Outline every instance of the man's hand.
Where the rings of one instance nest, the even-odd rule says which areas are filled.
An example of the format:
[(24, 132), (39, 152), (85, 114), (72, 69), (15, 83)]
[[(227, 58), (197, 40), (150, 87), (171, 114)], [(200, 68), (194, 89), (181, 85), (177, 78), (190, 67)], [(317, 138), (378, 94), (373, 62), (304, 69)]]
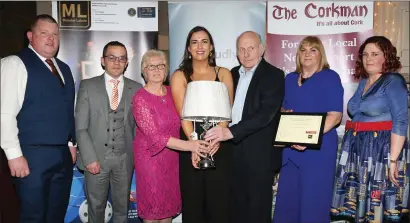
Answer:
[(90, 173), (95, 175), (100, 173), (100, 164), (97, 160), (96, 162), (94, 162), (86, 166), (87, 171), (90, 172)]
[(78, 148), (71, 146), (69, 146), (69, 149), (72, 157), (73, 163), (74, 165), (76, 161), (77, 149)]
[(212, 146), (211, 147), (211, 148), (209, 153), (211, 157), (219, 150), (220, 146), (220, 142), (218, 142)]
[(22, 157), (15, 158), (7, 161), (11, 172), (11, 174), (13, 177), (17, 177), (22, 178), (28, 176), (30, 173), (29, 167), (27, 161), (24, 156), (20, 156)]
[(229, 128), (218, 126), (216, 126), (206, 132), (205, 139), (203, 140), (208, 141), (212, 141), (211, 144), (211, 146), (213, 146), (217, 143), (219, 142), (228, 140), (233, 138), (233, 136)]

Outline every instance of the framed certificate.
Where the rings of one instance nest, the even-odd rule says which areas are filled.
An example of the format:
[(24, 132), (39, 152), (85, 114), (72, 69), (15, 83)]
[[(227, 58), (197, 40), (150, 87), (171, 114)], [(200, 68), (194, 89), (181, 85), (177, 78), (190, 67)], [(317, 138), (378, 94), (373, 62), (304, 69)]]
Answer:
[(320, 149), (322, 141), (324, 126), (327, 114), (328, 113), (307, 113), (289, 112), (280, 113), (278, 128), (274, 140), (274, 145), (285, 145), (283, 146), (297, 145), (306, 146), (310, 148)]

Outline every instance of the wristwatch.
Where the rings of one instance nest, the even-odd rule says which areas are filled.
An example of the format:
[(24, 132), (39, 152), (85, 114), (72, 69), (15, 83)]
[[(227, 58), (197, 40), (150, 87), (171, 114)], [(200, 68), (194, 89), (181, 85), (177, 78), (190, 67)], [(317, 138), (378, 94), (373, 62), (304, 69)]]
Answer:
[(397, 159), (390, 159), (391, 164), (392, 163), (396, 163), (395, 164), (397, 163)]

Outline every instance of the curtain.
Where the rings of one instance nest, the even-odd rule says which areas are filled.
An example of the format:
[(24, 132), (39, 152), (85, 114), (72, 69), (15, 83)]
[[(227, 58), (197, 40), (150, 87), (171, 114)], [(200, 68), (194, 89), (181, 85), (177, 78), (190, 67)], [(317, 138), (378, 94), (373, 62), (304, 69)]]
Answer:
[(398, 56), (400, 56), (402, 50), (403, 40), (403, 19), (405, 8), (403, 4), (408, 4), (408, 2), (394, 2), (388, 1), (390, 2), (375, 2), (374, 9), (374, 31), (375, 35), (379, 35), (384, 36), (390, 39), (390, 40), (397, 49), (398, 53)]

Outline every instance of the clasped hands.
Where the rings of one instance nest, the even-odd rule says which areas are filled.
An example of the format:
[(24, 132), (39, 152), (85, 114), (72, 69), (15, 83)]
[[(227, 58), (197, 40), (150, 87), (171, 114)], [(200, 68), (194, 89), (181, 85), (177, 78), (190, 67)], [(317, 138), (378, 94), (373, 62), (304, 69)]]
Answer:
[(200, 140), (196, 140), (194, 141), (189, 141), (192, 142), (203, 143), (204, 146), (205, 144), (205, 148), (201, 149), (198, 148), (198, 149), (194, 151), (193, 150), (191, 155), (192, 165), (196, 168), (198, 168), (198, 165), (197, 165), (200, 160), (200, 157), (206, 157), (208, 153), (210, 157), (214, 157), (212, 156), (218, 151), (220, 147), (220, 143), (218, 142), (213, 143), (209, 143), (206, 141)]

